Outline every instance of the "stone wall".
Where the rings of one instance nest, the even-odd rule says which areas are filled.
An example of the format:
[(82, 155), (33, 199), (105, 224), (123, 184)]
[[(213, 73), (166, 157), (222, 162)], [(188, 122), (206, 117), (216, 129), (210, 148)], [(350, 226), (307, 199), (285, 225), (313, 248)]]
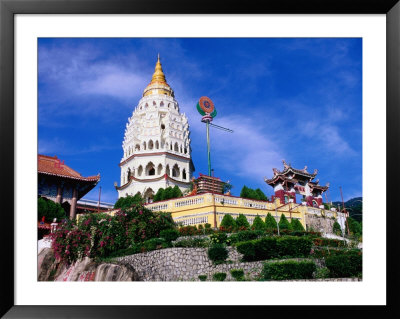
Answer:
[(332, 233), (333, 225), (335, 221), (336, 220), (326, 217), (320, 217), (313, 215), (309, 214), (305, 214), (305, 221), (308, 228), (308, 229), (312, 228), (314, 231), (318, 231), (322, 233)]
[[(212, 280), (213, 273), (223, 272), (227, 274), (226, 281), (234, 280), (230, 274), (230, 270), (235, 269), (242, 269), (247, 279), (255, 280), (260, 275), (265, 261), (247, 262), (240, 262), (242, 255), (231, 247), (227, 247), (229, 254), (227, 260), (224, 264), (214, 265), (209, 259), (207, 255), (207, 248), (180, 248), (176, 247), (174, 248), (164, 249), (117, 258), (118, 263), (122, 265), (128, 265), (134, 270), (138, 280), (143, 281), (199, 281), (198, 275), (207, 275), (207, 280)], [(271, 262), (281, 261), (279, 260), (272, 260)], [(317, 260), (316, 265), (320, 266)], [(294, 260), (302, 260), (300, 259), (291, 259)]]

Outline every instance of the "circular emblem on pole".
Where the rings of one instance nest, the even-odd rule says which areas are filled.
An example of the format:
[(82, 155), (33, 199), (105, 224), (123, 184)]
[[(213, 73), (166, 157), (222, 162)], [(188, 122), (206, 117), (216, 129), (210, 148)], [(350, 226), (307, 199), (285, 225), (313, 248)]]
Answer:
[(204, 96), (200, 98), (199, 103), (200, 108), (206, 113), (207, 113), (211, 114), (214, 110), (214, 105), (211, 99), (205, 96)]

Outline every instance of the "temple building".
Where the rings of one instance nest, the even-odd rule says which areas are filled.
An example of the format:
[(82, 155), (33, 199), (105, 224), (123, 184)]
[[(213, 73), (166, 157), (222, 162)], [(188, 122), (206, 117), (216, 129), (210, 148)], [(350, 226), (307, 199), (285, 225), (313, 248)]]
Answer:
[(174, 92), (167, 82), (158, 56), (154, 73), (150, 82), (144, 90), (141, 99), (128, 120), (122, 145), (123, 151), (123, 156), (119, 164), (121, 170), (120, 179), (120, 186), (115, 183), (119, 198), (140, 193), (145, 200), (149, 203), (158, 189), (177, 185), (183, 192), (189, 189), (194, 167), (191, 159), (190, 134), (188, 120), (185, 114), (180, 113), (179, 105), (174, 96)]
[(94, 176), (84, 177), (80, 174), (62, 162), (55, 155), (54, 157), (42, 155), (38, 155), (38, 197), (44, 197), (62, 205), (70, 219), (74, 219), (76, 215), (77, 201), (87, 194), (91, 190), (95, 187), (100, 180), (100, 174)]
[(296, 194), (299, 194), (303, 196), (303, 201), (309, 206), (323, 208), (323, 204), (322, 193), (329, 189), (329, 183), (324, 186), (319, 185), (319, 180), (314, 180), (318, 172), (316, 168), (313, 173), (309, 173), (306, 166), (302, 169), (296, 169), (292, 167), (283, 160), (284, 169), (282, 172), (273, 167), (274, 176), (270, 179), (263, 178), (266, 183), (274, 188), (274, 197), (279, 198), (281, 203), (287, 203), (290, 201), (296, 203)]

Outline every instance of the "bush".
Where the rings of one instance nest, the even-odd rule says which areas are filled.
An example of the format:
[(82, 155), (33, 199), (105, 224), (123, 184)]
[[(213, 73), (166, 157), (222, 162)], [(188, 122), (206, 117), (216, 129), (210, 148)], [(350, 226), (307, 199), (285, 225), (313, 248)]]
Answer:
[(279, 225), (279, 229), (282, 230), (286, 230), (284, 229), (291, 230), (291, 225), (284, 214), (282, 214), (280, 218)]
[(267, 237), (256, 240), (253, 240), (245, 242), (240, 242), (236, 244), (237, 251), (242, 254), (245, 261), (250, 261), (263, 260), (280, 257), (290, 258), (305, 257), (309, 256), (311, 250), (312, 242), (309, 238), (303, 237), (288, 237)]
[(114, 205), (114, 209), (115, 208), (127, 209), (136, 205), (140, 205), (143, 204), (144, 201), (140, 194), (139, 193), (134, 196), (129, 195), (125, 197), (120, 197)]
[(293, 231), (295, 231), (304, 232), (305, 230), (303, 226), (299, 220), (294, 218), (292, 218), (291, 223), (291, 227)]
[(211, 261), (215, 264), (219, 264), (224, 262), (227, 259), (228, 255), (228, 251), (224, 245), (222, 244), (216, 243), (218, 244), (212, 244), (208, 250), (208, 256)]
[(238, 281), (244, 281), (244, 273), (243, 269), (233, 269), (231, 270), (230, 271), (230, 272), (233, 278), (237, 280)]
[(336, 249), (324, 247), (315, 247), (310, 255), (314, 258), (320, 258), (318, 259), (329, 257), (329, 256), (346, 255), (356, 253), (361, 253), (361, 250), (357, 249)]
[(339, 247), (346, 247), (347, 245), (346, 241), (342, 240), (325, 238), (321, 237), (315, 237), (317, 238), (313, 238), (313, 243), (314, 245), (320, 247), (320, 246)]
[(266, 229), (268, 230), (272, 230), (276, 229), (277, 231), (277, 224), (275, 218), (269, 213), (268, 213), (265, 221)]
[(337, 235), (340, 236), (342, 235), (342, 231), (340, 225), (336, 220), (333, 225), (332, 232)]
[(257, 215), (254, 219), (253, 223), (251, 227), (252, 230), (259, 230), (263, 231), (266, 230), (266, 226), (263, 220)]
[(352, 253), (344, 254), (326, 257), (325, 261), (326, 265), (330, 272), (332, 278), (338, 278), (360, 276), (362, 272), (362, 256), (361, 252), (354, 252)]
[(241, 231), (237, 233), (233, 234), (229, 237), (231, 244), (247, 241), (251, 240), (256, 239), (261, 236), (265, 234), (263, 231), (254, 231), (248, 230), (246, 231)]
[(200, 281), (206, 281), (207, 277), (207, 275), (199, 275), (198, 277)]
[(65, 212), (61, 205), (45, 198), (40, 197), (42, 198), (38, 198), (38, 221), (42, 221), (43, 215), (45, 218), (45, 222), (50, 223), (52, 223), (54, 218), (57, 218), (57, 221), (60, 222), (64, 219), (68, 218), (67, 217)]
[(218, 243), (223, 244), (227, 242), (228, 237), (226, 233), (221, 232), (219, 233), (215, 233), (210, 236), (211, 243)]
[(207, 238), (198, 238), (194, 237), (194, 238), (181, 239), (172, 243), (174, 247), (194, 247), (205, 248), (209, 246), (209, 244), (210, 240)]
[(224, 227), (226, 230), (226, 228), (230, 228), (232, 229), (236, 228), (236, 223), (233, 217), (229, 214), (225, 214), (221, 222), (220, 226)]
[(317, 268), (315, 274), (315, 278), (320, 279), (325, 278), (329, 278), (330, 276), (330, 272), (328, 268), (326, 267), (322, 267), (324, 268)]
[(345, 234), (348, 234), (347, 225), (347, 223), (350, 231), (350, 235), (353, 236), (358, 237), (362, 235), (362, 229), (361, 224), (351, 217), (348, 217), (345, 226)]
[(168, 229), (160, 232), (160, 237), (165, 239), (167, 242), (171, 242), (177, 239), (180, 235), (179, 231), (175, 229)]
[(195, 235), (197, 234), (197, 230), (196, 226), (184, 226), (179, 228), (179, 232), (181, 236), (188, 236)]
[(266, 263), (263, 268), (261, 275), (262, 279), (267, 280), (282, 280), (305, 279), (309, 279), (313, 278), (313, 272), (315, 271), (316, 267), (313, 261), (302, 261), (298, 262), (294, 261), (285, 261), (279, 262)]
[(226, 274), (226, 273), (219, 272), (221, 273), (217, 273), (213, 274), (213, 280), (218, 281), (223, 281), (225, 280), (227, 275)]
[(106, 214), (88, 214), (82, 217), (77, 225), (72, 222), (67, 220), (60, 224), (56, 232), (52, 234), (52, 247), (57, 259), (65, 261), (69, 263), (86, 256), (90, 258), (99, 257), (103, 258), (108, 256), (114, 252), (125, 249), (152, 238), (158, 238), (161, 231), (167, 229), (172, 229), (175, 225), (170, 213), (161, 213), (153, 212), (141, 206), (137, 205), (128, 209), (123, 209), (114, 216), (110, 216)]
[(247, 219), (243, 214), (239, 214), (239, 215), (236, 220), (236, 225), (237, 229), (240, 229), (245, 230), (250, 228), (250, 226), (247, 220)]
[(153, 238), (143, 242), (142, 247), (144, 247), (145, 251), (150, 251), (167, 247), (166, 242), (164, 238)]
[(277, 250), (280, 257), (291, 257), (289, 258), (305, 257), (309, 256), (310, 252), (311, 252), (312, 242), (309, 238), (301, 237), (286, 236), (284, 237), (280, 237), (277, 241)]

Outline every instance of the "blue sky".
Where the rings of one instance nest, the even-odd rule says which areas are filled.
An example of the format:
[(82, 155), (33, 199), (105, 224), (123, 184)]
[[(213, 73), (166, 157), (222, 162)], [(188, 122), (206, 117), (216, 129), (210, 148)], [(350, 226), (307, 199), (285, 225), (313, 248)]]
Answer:
[(55, 155), (84, 176), (101, 174), (101, 182), (85, 198), (98, 200), (98, 187), (102, 188), (102, 201), (113, 203), (118, 198), (113, 183), (120, 180), (119, 163), (123, 155), (122, 146), (125, 126), (153, 74), (158, 52), (167, 81), (174, 90), (181, 111), (188, 116), (191, 133), (192, 158), (196, 169), (194, 175), (207, 172), (206, 131), (196, 108), (197, 99), (205, 95), (212, 99), (219, 113), (213, 123), (233, 129), (232, 134), (211, 128), (211, 160), (216, 176), (233, 184), (232, 194), (238, 196), (243, 185), (261, 189), (269, 196), (273, 193), (271, 187), (264, 182), (264, 176), (269, 178), (273, 175), (272, 168), (283, 169), (282, 158), (301, 170), (306, 164), (310, 172), (317, 168), (321, 185), (330, 182), (329, 200), (340, 200), (340, 185), (343, 190), (345, 200), (362, 195), (362, 40), (358, 38), (282, 38), (227, 39), (187, 38), (183, 39), (169, 38), (115, 38), (38, 39), (38, 102), (38, 150), (40, 154)]

